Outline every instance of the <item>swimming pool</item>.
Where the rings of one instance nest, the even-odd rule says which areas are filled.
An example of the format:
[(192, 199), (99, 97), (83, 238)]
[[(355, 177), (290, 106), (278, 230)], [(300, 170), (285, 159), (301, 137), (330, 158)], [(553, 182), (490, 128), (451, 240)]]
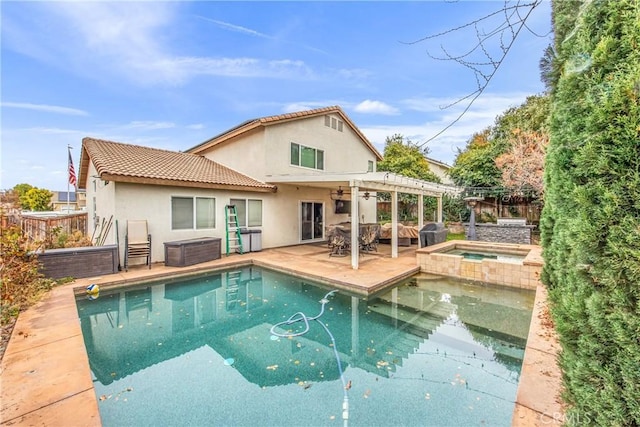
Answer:
[[(117, 290), (103, 291), (95, 301), (79, 297), (77, 304), (102, 420), (104, 426), (199, 425), (269, 426), (316, 425), (510, 425), (534, 297), (533, 291), (474, 284), (423, 275), (419, 275), (377, 295), (365, 298), (341, 292), (326, 296), (331, 289), (275, 271), (252, 267), (205, 274), (188, 280), (146, 283)], [(296, 313), (317, 316), (324, 326), (310, 320), (308, 334), (287, 338), (271, 334), (273, 327)], [(279, 334), (300, 331), (302, 323), (274, 328)], [(344, 395), (348, 396), (348, 418), (343, 420)], [(334, 352), (339, 354), (342, 376)]]

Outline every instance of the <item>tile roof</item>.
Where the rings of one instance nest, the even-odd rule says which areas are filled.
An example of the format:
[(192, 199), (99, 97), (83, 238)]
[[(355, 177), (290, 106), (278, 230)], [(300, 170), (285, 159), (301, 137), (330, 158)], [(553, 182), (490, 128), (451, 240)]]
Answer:
[(364, 143), (376, 156), (381, 161), (382, 157), (375, 147), (349, 118), (339, 106), (330, 106), (321, 108), (270, 116), (248, 120), (185, 151), (190, 153), (197, 154), (201, 153), (212, 147), (258, 127), (281, 123), (294, 120), (323, 115), (331, 113), (340, 115), (344, 121), (348, 124)]
[(270, 192), (276, 192), (275, 186), (259, 181), (199, 155), (178, 152), (85, 137), (83, 141), (80, 165), (80, 178), (78, 183), (80, 188), (86, 188), (89, 160), (93, 163), (101, 179), (110, 181), (182, 186), (198, 188), (212, 188)]

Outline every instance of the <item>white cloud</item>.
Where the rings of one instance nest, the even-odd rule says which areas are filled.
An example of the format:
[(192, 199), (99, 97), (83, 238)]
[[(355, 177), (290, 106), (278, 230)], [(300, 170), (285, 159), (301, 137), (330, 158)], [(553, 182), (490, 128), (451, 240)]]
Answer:
[(289, 113), (327, 107), (329, 106), (338, 105), (338, 103), (334, 102), (311, 101), (309, 102), (299, 102), (295, 103), (287, 104), (282, 107), (282, 111), (285, 113)]
[(17, 129), (17, 132), (32, 132), (37, 134), (56, 135), (77, 135), (81, 133), (80, 131), (72, 129), (55, 128), (43, 127), (32, 127), (34, 128)]
[(224, 29), (245, 34), (258, 37), (270, 39), (275, 39), (273, 37), (245, 27), (213, 19), (200, 16), (197, 17), (206, 21), (211, 22)]
[(250, 28), (214, 19), (201, 16), (196, 16), (199, 18), (212, 23), (223, 29), (247, 35), (276, 41), (282, 43), (296, 46), (319, 53), (326, 54), (324, 50), (316, 48), (315, 47), (297, 43), (282, 39), (282, 38), (266, 34)]
[(449, 104), (460, 98), (447, 97), (439, 98), (415, 98), (406, 100), (401, 103), (409, 109), (424, 112), (424, 121), (398, 125), (386, 124), (371, 126), (361, 125), (360, 129), (382, 153), (386, 137), (396, 134), (400, 134), (418, 144), (426, 143), (430, 151), (429, 156), (449, 164), (453, 163), (459, 149), (463, 149), (474, 133), (479, 132), (495, 123), (496, 117), (502, 114), (509, 108), (521, 105), (530, 94), (520, 93), (511, 94), (486, 94), (480, 97), (464, 115), (453, 125), (437, 137), (432, 138), (455, 120), (467, 105), (462, 102), (448, 109), (441, 109), (437, 107)]
[(340, 69), (335, 72), (340, 79), (353, 80), (363, 80), (372, 76), (372, 72), (368, 70), (360, 68), (354, 68), (350, 69)]
[(86, 116), (90, 115), (86, 111), (78, 109), (60, 106), (41, 104), (24, 103), (16, 102), (2, 102), (1, 105), (2, 107), (11, 108), (15, 108), (33, 110), (54, 113), (67, 115)]
[(182, 85), (195, 77), (204, 75), (243, 78), (279, 78), (294, 79), (309, 78), (313, 76), (312, 70), (302, 61), (284, 59), (280, 60), (266, 61), (255, 58), (218, 58), (196, 57), (165, 57), (153, 62), (135, 64), (139, 68), (137, 73), (130, 73), (130, 78), (142, 85), (146, 85), (162, 83), (176, 85)]
[(380, 101), (365, 100), (354, 107), (354, 111), (360, 113), (371, 114), (394, 115), (400, 114), (399, 113), (398, 109)]
[(153, 130), (174, 128), (175, 124), (171, 122), (144, 121), (133, 121), (128, 124), (123, 126), (123, 129), (149, 130)]
[[(302, 61), (286, 58), (275, 60), (241, 57), (192, 56), (176, 54), (180, 46), (172, 47), (167, 29), (175, 24), (177, 12), (183, 6), (178, 2), (154, 2), (151, 8), (149, 2), (43, 2), (28, 5), (30, 13), (3, 19), (8, 21), (7, 29), (2, 31), (8, 47), (21, 53), (92, 78), (115, 81), (119, 78), (141, 86), (151, 86), (159, 84), (181, 86), (198, 76), (207, 75), (234, 77), (285, 78), (313, 78), (313, 71)], [(263, 37), (267, 36), (244, 27), (232, 26), (235, 30)], [(39, 20), (46, 20), (48, 26), (36, 25)]]
[(188, 129), (195, 130), (201, 130), (205, 128), (205, 125), (201, 123), (197, 123), (197, 124), (186, 125), (187, 130)]

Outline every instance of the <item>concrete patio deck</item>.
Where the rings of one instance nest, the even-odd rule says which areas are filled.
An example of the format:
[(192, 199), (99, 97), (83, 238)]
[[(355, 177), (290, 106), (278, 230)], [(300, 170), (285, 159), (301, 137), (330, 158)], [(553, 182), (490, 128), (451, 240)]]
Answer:
[[(419, 271), (416, 260), (415, 246), (399, 248), (399, 258), (391, 258), (389, 245), (380, 245), (378, 253), (365, 253), (360, 256), (360, 269), (351, 269), (350, 257), (329, 257), (326, 245), (298, 245), (238, 255), (225, 256), (221, 259), (188, 267), (167, 267), (162, 264), (154, 264), (150, 270), (145, 266), (134, 267), (116, 274), (78, 280), (52, 290), (42, 301), (20, 315), (1, 364), (0, 424), (8, 426), (27, 425), (62, 426), (100, 426), (101, 422), (75, 302), (75, 294), (94, 282), (104, 289), (168, 276), (196, 274), (203, 271), (250, 263), (303, 276), (351, 292), (365, 295), (377, 291), (402, 278), (410, 276)], [(538, 314), (534, 311), (513, 421), (516, 426), (561, 425), (561, 409), (557, 401), (560, 376), (555, 363), (557, 344)], [(539, 312), (545, 304), (544, 290), (539, 286), (535, 307)]]

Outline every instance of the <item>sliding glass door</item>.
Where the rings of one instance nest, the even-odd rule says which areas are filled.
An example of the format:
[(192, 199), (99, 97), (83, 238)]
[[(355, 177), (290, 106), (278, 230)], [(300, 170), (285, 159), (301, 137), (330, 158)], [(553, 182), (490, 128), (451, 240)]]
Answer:
[(301, 241), (320, 240), (323, 238), (323, 218), (324, 204), (320, 202), (301, 202)]

